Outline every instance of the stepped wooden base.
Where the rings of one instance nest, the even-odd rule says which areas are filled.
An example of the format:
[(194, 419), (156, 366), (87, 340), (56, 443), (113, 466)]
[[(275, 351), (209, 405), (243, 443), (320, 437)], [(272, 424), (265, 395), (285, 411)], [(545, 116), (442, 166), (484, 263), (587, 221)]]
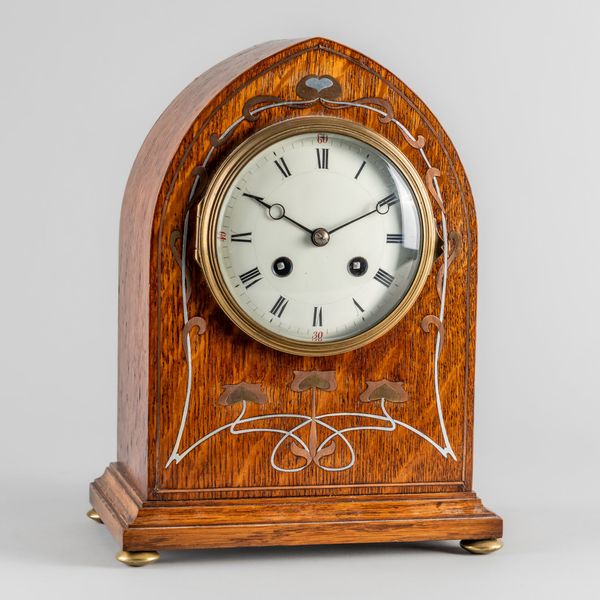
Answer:
[(502, 519), (486, 509), (473, 492), (390, 495), (325, 498), (265, 498), (201, 501), (142, 501), (117, 464), (113, 463), (90, 487), (90, 500), (93, 507), (124, 551), (135, 552), (168, 549), (218, 548), (245, 546), (269, 546), (441, 540), (484, 540), (502, 537)]

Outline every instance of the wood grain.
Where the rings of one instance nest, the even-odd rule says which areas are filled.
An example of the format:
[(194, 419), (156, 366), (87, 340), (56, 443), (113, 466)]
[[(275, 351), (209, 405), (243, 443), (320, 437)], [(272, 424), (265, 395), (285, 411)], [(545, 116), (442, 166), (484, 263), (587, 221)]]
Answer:
[(304, 498), (241, 500), (162, 502), (143, 502), (121, 474), (119, 464), (109, 465), (106, 473), (92, 484), (90, 498), (100, 516), (122, 548), (129, 551), (218, 547), (329, 544), (414, 541), (432, 539), (441, 540), (498, 538), (502, 536), (502, 520), (484, 507), (473, 492), (462, 492), (451, 494), (404, 494), (384, 497)]
[(158, 365), (156, 360), (157, 324), (155, 320), (157, 303), (157, 283), (155, 277), (160, 268), (155, 227), (161, 215), (161, 206), (170, 184), (166, 180), (181, 149), (181, 143), (199, 117), (211, 111), (211, 101), (226, 88), (231, 88), (239, 77), (261, 61), (289, 46), (291, 42), (282, 40), (265, 43), (233, 56), (216, 65), (193, 81), (164, 111), (146, 138), (136, 158), (127, 183), (122, 206), (120, 222), (119, 278), (118, 405), (118, 460), (127, 466), (131, 479), (142, 493), (146, 494), (148, 486), (149, 421), (155, 417), (149, 406), (149, 399), (157, 397)]
[[(329, 40), (313, 38), (307, 40), (269, 42), (233, 56), (199, 77), (178, 96), (157, 121), (138, 154), (125, 191), (120, 226), (119, 311), (118, 460), (91, 486), (91, 502), (124, 550), (215, 546), (498, 537), (503, 522), (483, 507), (472, 491), (473, 407), (477, 249), (476, 218), (470, 187), (456, 150), (431, 111), (400, 79), (364, 55)], [(187, 367), (183, 341), (186, 330), (182, 309), (181, 272), (171, 244), (178, 243), (194, 173), (211, 148), (210, 136), (222, 133), (243, 114), (244, 103), (258, 95), (296, 99), (296, 86), (310, 75), (331, 76), (340, 84), (341, 99), (376, 98), (389, 108), (416, 138), (422, 136), (429, 161), (438, 171), (448, 228), (462, 243), (449, 268), (444, 325), (445, 342), (440, 361), (440, 391), (449, 438), (458, 460), (442, 456), (433, 446), (409, 431), (352, 433), (357, 463), (347, 471), (327, 472), (314, 464), (297, 473), (280, 473), (270, 466), (270, 454), (276, 439), (270, 434), (218, 435), (196, 448), (180, 462), (166, 466), (175, 443), (186, 396)], [(418, 428), (440, 444), (442, 440), (435, 399), (433, 364), (435, 335), (420, 328), (424, 317), (439, 310), (437, 273), (441, 263), (438, 257), (421, 295), (400, 324), (373, 344), (343, 355), (316, 358), (285, 355), (264, 347), (236, 329), (218, 308), (189, 252), (187, 258), (190, 285), (189, 316), (202, 324), (202, 334), (192, 330), (193, 383), (187, 422), (181, 442), (182, 450), (238, 415), (240, 403), (218, 403), (226, 385), (258, 384), (267, 401), (249, 404), (247, 416), (310, 410), (311, 395), (291, 389), (295, 371), (333, 371), (337, 384), (335, 391), (316, 390), (317, 412), (377, 411), (377, 403), (359, 402), (370, 381), (402, 382), (407, 400), (389, 407), (391, 415)], [(387, 137), (405, 153), (425, 181), (428, 169), (415, 146), (388, 120), (358, 108), (331, 109), (318, 102), (309, 108), (281, 107), (266, 111), (255, 120), (242, 122), (227, 141), (214, 150), (207, 167), (209, 175), (241, 140), (271, 123), (298, 116), (325, 114), (355, 121)], [(327, 467), (340, 460), (339, 451), (319, 460)], [(286, 465), (298, 465), (302, 458), (289, 451)], [(439, 224), (440, 209), (434, 197), (430, 198)]]

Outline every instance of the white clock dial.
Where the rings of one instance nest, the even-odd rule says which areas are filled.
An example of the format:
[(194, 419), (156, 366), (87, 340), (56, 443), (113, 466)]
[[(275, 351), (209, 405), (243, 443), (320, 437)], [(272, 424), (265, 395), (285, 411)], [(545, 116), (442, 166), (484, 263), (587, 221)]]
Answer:
[(342, 133), (309, 132), (290, 136), (264, 148), (245, 163), (225, 192), (216, 221), (216, 251), (218, 267), (230, 295), (247, 317), (263, 329), (292, 340), (319, 343), (344, 340), (364, 333), (392, 313), (409, 291), (418, 271), (423, 251), (423, 231), (422, 216), (415, 192), (396, 164), (372, 145)]

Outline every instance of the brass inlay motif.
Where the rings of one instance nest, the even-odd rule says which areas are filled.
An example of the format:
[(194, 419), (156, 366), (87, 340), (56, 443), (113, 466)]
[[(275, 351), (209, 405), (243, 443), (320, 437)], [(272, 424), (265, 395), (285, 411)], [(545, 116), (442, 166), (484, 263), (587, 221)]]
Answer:
[(267, 396), (261, 389), (260, 384), (250, 384), (243, 382), (233, 385), (226, 384), (223, 391), (218, 400), (218, 404), (224, 406), (230, 406), (242, 402), (250, 402), (261, 405), (267, 403)]
[(187, 360), (189, 358), (188, 353), (188, 337), (192, 329), (197, 328), (199, 336), (206, 332), (207, 325), (205, 319), (201, 317), (197, 316), (189, 319), (185, 325), (183, 331), (183, 340), (184, 352)]
[(437, 316), (433, 315), (428, 315), (422, 319), (421, 325), (422, 329), (428, 334), (431, 330), (432, 325), (436, 329), (440, 336), (439, 350), (440, 352), (443, 347), (445, 336), (445, 328), (441, 320)]
[(329, 456), (335, 452), (336, 444), (334, 440), (327, 444), (319, 444), (317, 428), (317, 414), (316, 407), (317, 389), (330, 392), (335, 390), (337, 386), (335, 371), (294, 371), (295, 376), (290, 388), (301, 393), (309, 389), (312, 391), (311, 398), (311, 417), (309, 433), (308, 447), (299, 444), (292, 440), (289, 446), (290, 450), (294, 455), (304, 459), (306, 461), (304, 467), (314, 462), (316, 466), (321, 467), (320, 460), (325, 457)]
[(403, 386), (403, 382), (392, 382), (386, 379), (376, 381), (367, 381), (367, 388), (360, 396), (360, 401), (364, 403), (374, 402), (383, 400), (394, 403), (402, 403), (408, 401), (409, 397)]
[(320, 389), (326, 391), (334, 391), (337, 386), (335, 375), (335, 371), (311, 371), (307, 372), (299, 371), (294, 371), (294, 379), (291, 385), (291, 389), (294, 391), (302, 392), (308, 389)]
[(427, 170), (425, 177), (425, 182), (427, 188), (438, 205), (441, 211), (444, 212), (444, 207), (443, 202), (436, 189), (434, 183), (434, 178), (439, 177), (441, 174), (440, 170), (434, 167), (432, 167)]

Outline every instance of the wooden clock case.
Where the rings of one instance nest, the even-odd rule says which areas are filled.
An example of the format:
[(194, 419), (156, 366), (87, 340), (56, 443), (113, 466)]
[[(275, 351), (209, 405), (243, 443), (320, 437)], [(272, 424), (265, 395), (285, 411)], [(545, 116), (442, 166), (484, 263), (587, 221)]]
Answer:
[[(126, 187), (120, 226), (118, 408), (118, 460), (90, 485), (91, 516), (106, 525), (121, 547), (123, 562), (145, 564), (161, 549), (466, 539), (465, 547), (479, 553), (497, 548), (503, 521), (484, 507), (472, 488), (477, 239), (474, 204), (466, 174), (449, 138), (426, 105), (392, 73), (358, 52), (320, 37), (302, 40), (267, 42), (231, 57), (197, 78), (173, 101), (152, 128), (137, 157)], [(388, 138), (407, 156), (427, 186), (441, 239), (439, 256), (418, 299), (398, 326), (368, 346), (336, 356), (294, 356), (266, 348), (237, 329), (218, 308), (194, 259), (193, 237), (195, 210), (211, 174), (229, 152), (250, 135), (273, 122), (322, 114), (355, 121)]]

